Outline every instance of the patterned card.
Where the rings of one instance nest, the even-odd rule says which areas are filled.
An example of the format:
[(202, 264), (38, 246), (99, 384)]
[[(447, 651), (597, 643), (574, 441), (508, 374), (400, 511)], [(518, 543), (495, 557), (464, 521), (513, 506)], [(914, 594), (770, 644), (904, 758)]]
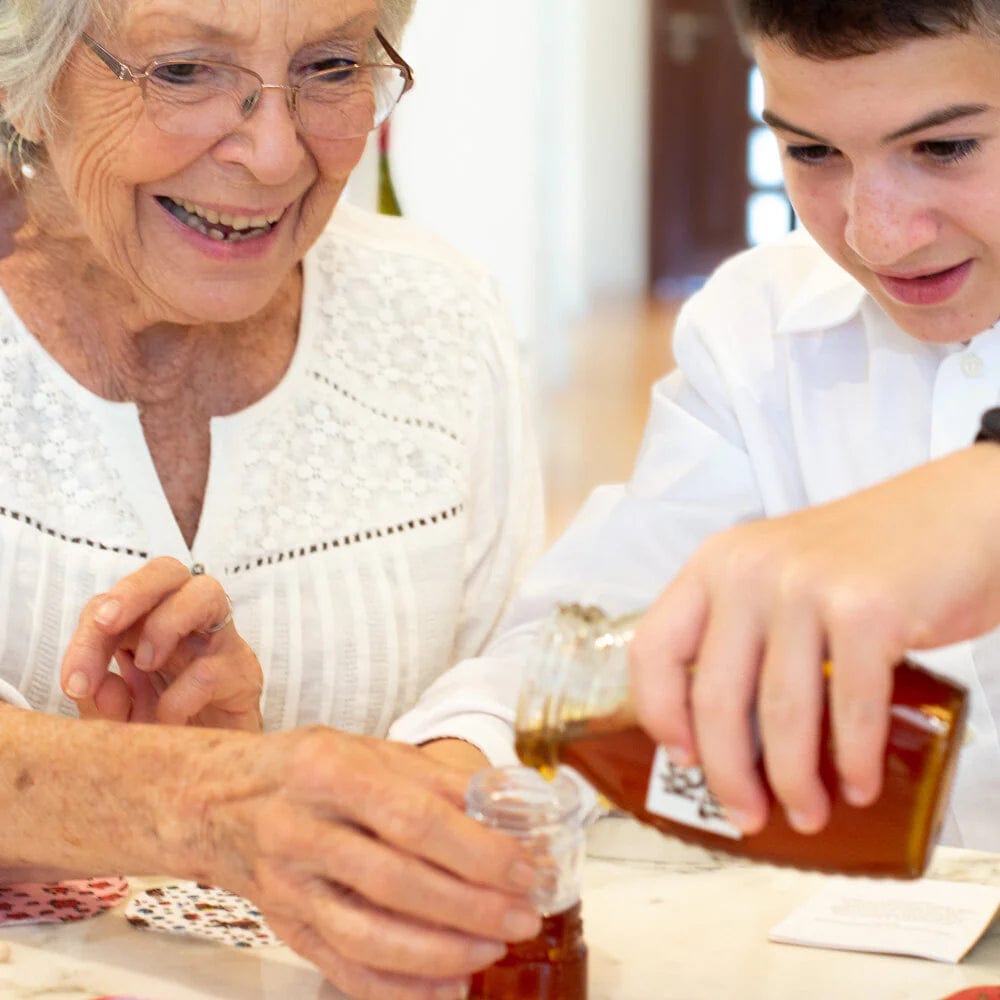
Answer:
[(145, 891), (136, 895), (127, 906), (125, 914), (130, 923), (142, 929), (199, 937), (241, 948), (276, 945), (281, 943), (267, 925), (260, 911), (248, 900), (222, 889), (192, 882), (185, 882)]
[(0, 883), (0, 924), (9, 923), (27, 924), (75, 922), (94, 916), (114, 906), (128, 895), (128, 882), (122, 877), (107, 877), (64, 881), (52, 883)]

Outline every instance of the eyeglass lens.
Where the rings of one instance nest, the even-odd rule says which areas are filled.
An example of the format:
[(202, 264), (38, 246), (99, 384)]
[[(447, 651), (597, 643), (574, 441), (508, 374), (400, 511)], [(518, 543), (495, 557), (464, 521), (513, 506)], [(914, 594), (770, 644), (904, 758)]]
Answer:
[[(232, 66), (187, 61), (157, 64), (144, 79), (144, 95), (148, 114), (158, 127), (171, 134), (194, 136), (221, 135), (237, 127), (255, 108), (261, 93), (260, 81), (253, 74)], [(293, 100), (290, 92), (286, 91), (304, 133), (318, 137), (347, 139), (364, 135), (382, 123), (398, 101), (405, 87), (406, 79), (399, 67), (385, 65), (340, 68), (306, 78), (299, 86)]]

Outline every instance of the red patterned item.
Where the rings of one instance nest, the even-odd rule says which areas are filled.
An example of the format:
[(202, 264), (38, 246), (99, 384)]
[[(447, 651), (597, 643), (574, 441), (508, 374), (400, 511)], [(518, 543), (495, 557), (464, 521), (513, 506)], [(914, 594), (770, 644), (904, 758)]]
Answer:
[(1000, 1000), (1000, 984), (987, 985), (968, 987), (947, 996), (942, 1000)]
[(79, 921), (96, 915), (114, 906), (128, 895), (128, 883), (123, 877), (110, 877), (73, 880), (51, 883), (12, 883), (0, 884), (0, 924), (62, 923)]
[(126, 920), (141, 929), (203, 938), (232, 946), (245, 948), (280, 944), (257, 908), (249, 900), (222, 889), (192, 882), (187, 882), (147, 890), (136, 895), (125, 910)]

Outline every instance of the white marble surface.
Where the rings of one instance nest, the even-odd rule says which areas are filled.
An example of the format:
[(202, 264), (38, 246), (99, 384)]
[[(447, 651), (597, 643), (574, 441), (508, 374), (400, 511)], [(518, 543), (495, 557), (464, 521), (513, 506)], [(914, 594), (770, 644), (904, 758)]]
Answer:
[[(590, 953), (590, 1000), (807, 1000), (936, 1000), (967, 986), (1000, 982), (1000, 920), (996, 921), (962, 963), (956, 966), (909, 958), (829, 951), (768, 943), (767, 930), (820, 886), (823, 877), (723, 860), (668, 840), (628, 820), (608, 818), (592, 829), (584, 890), (584, 918)], [(316, 971), (284, 948), (244, 950), (133, 929), (123, 918), (123, 904), (101, 916), (69, 926), (0, 927), (0, 938), (11, 945), (11, 961), (0, 965), (0, 1000), (89, 1000), (103, 994), (130, 994), (150, 1000), (338, 1000), (342, 995), (321, 980)], [(1000, 856), (942, 849), (936, 854), (931, 875), (946, 879), (1000, 884)], [(133, 889), (149, 884), (152, 880), (133, 880)]]

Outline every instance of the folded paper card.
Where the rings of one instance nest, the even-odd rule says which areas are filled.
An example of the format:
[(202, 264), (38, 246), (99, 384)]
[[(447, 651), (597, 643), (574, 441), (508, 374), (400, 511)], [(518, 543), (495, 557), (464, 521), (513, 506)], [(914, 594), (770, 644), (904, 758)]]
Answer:
[(128, 883), (123, 877), (110, 877), (72, 880), (50, 883), (0, 883), (0, 924), (13, 923), (21, 924), (74, 922), (94, 916), (114, 906), (128, 895)]
[(259, 910), (248, 900), (222, 889), (192, 882), (184, 882), (152, 889), (136, 894), (128, 904), (125, 914), (131, 924), (141, 929), (197, 937), (241, 948), (281, 944), (268, 926)]
[(981, 936), (994, 917), (1000, 903), (1000, 887), (926, 879), (909, 882), (880, 879), (835, 878), (770, 930), (769, 941), (825, 948), (915, 956), (945, 962), (959, 962)]

